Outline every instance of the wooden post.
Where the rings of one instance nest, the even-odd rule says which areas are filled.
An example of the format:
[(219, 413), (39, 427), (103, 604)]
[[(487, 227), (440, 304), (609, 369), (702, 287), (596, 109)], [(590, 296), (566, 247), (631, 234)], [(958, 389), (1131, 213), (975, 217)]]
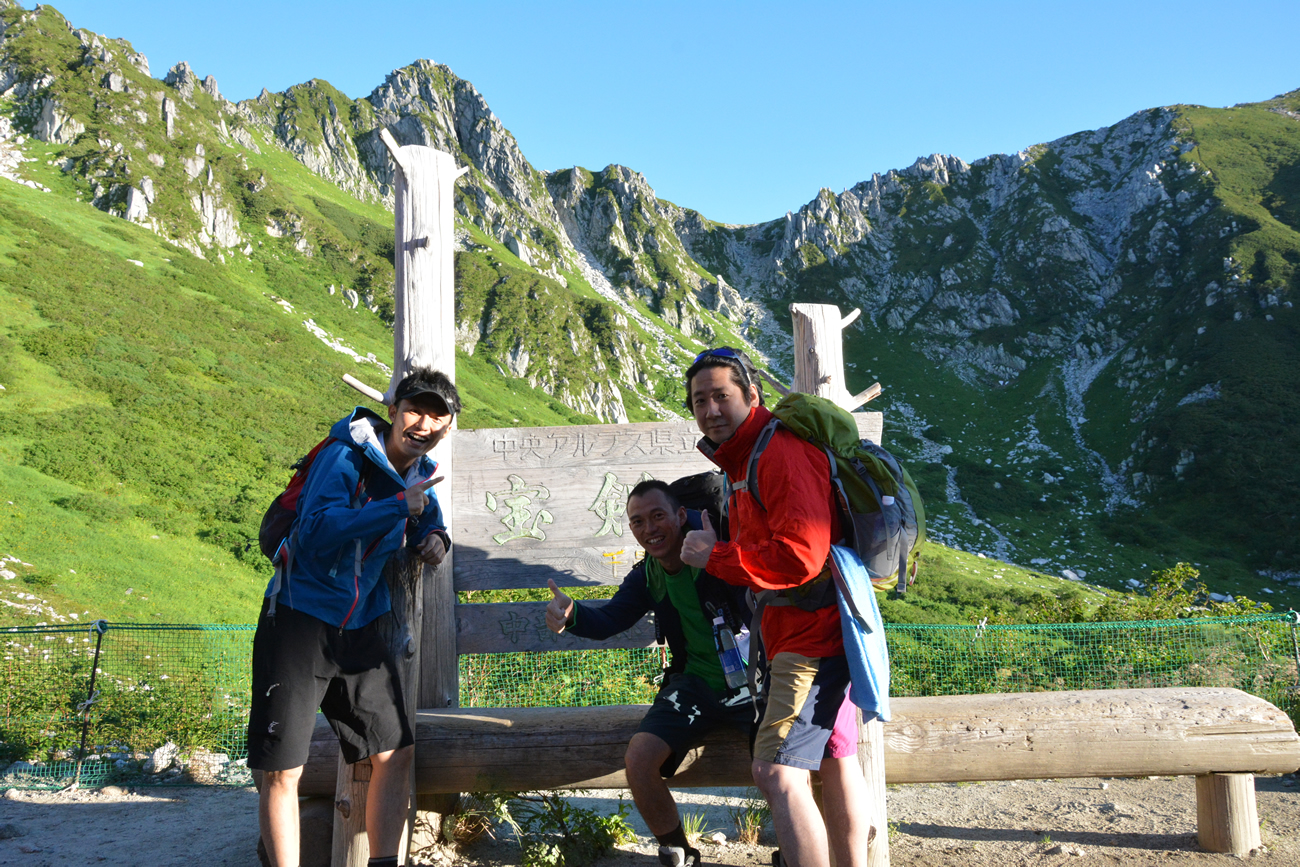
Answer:
[(412, 366), (423, 365), (439, 368), (454, 380), (454, 248), (455, 234), (454, 188), (456, 179), (469, 170), (456, 167), (453, 155), (424, 146), (399, 146), (387, 129), (381, 129), (380, 136), (396, 164), (395, 181), (395, 284), (394, 363), (392, 377), (384, 399), (390, 403), (395, 389)]
[(883, 724), (878, 717), (864, 723), (859, 709), (859, 747), (858, 756), (866, 784), (868, 796), (867, 810), (870, 822), (867, 862), (868, 867), (888, 867), (890, 854), (886, 805), (884, 737)]
[[(347, 375), (344, 381), (370, 398), (390, 405), (399, 382), (416, 366), (440, 370), (455, 382), (454, 307), (454, 184), (469, 168), (457, 168), (453, 155), (423, 146), (399, 146), (386, 128), (379, 133), (395, 164), (395, 309), (393, 374), (383, 394)], [(435, 570), (402, 551), (389, 562), (385, 574), (393, 604), (393, 616), (387, 627), (390, 645), (399, 664), (407, 713), (414, 726), (416, 707), (454, 707), (458, 693), (451, 552)], [(338, 774), (333, 867), (362, 867), (369, 856), (364, 821), (366, 789), (352, 767), (341, 765)], [(411, 808), (399, 848), (399, 860), (405, 863), (418, 807), (442, 810), (448, 796), (419, 797), (415, 792), (414, 761), (411, 778)], [(444, 478), (451, 474), (452, 432), (430, 453)], [(451, 484), (442, 484), (437, 492), (444, 516), (453, 514)], [(433, 827), (439, 827), (440, 816), (431, 816)]]
[(371, 774), (370, 760), (364, 760), (353, 765), (347, 763), (340, 752), (338, 759), (338, 778), (335, 795), (335, 812), (330, 863), (335, 867), (365, 867), (369, 857), (368, 840), (366, 836), (365, 821), (366, 796)]
[[(790, 305), (795, 352), (793, 390), (828, 398), (850, 412), (880, 393), (879, 382), (857, 395), (850, 395), (845, 385), (841, 331), (858, 318), (861, 310), (855, 309), (848, 317), (841, 317), (838, 306), (796, 303)], [(868, 794), (867, 812), (870, 818), (867, 864), (871, 867), (889, 867), (889, 850), (885, 796), (884, 727), (878, 718), (864, 724), (859, 711), (859, 764), (862, 769)]]
[(1262, 845), (1255, 800), (1254, 775), (1247, 773), (1213, 773), (1196, 776), (1198, 842), (1203, 848), (1212, 852), (1245, 856)]
[(853, 411), (879, 394), (881, 386), (877, 382), (855, 396), (848, 393), (845, 379), (841, 332), (855, 321), (860, 314), (860, 309), (856, 309), (846, 317), (841, 317), (837, 306), (831, 305), (797, 303), (791, 304), (795, 375), (792, 390), (828, 398), (846, 410)]

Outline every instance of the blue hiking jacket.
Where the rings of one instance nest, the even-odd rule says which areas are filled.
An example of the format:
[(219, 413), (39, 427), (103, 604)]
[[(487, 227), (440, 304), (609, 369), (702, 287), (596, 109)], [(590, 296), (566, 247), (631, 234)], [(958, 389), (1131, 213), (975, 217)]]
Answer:
[[(429, 489), (430, 501), (407, 533), (410, 514), (404, 494), (407, 487), (432, 477), (438, 464), (426, 456), (420, 458), (402, 479), (388, 460), (382, 442), (390, 423), (362, 406), (335, 424), (329, 434), (337, 440), (321, 450), (311, 466), (298, 503), (298, 517), (290, 536), (293, 557), (290, 572), (280, 588), (279, 603), (340, 628), (359, 628), (391, 610), (390, 596), (380, 573), (391, 556), (402, 547), (408, 535), (413, 547), (434, 531), (447, 530), (435, 492)], [(275, 592), (275, 579), (267, 589), (268, 597)]]

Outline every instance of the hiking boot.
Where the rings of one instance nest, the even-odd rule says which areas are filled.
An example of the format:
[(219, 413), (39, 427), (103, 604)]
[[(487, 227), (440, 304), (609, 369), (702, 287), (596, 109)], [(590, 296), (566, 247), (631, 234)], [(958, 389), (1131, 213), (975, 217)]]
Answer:
[(696, 849), (660, 845), (659, 850), (659, 860), (663, 867), (700, 867), (701, 853)]

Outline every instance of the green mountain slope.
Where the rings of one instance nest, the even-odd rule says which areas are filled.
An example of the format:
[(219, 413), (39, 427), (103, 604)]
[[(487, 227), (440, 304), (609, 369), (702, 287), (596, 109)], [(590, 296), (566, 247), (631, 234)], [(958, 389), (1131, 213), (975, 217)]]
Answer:
[[(206, 262), (140, 228), (66, 198), (0, 183), (0, 304), (7, 313), (0, 334), (0, 470), (7, 518), (0, 522), (0, 551), (32, 565), (20, 582), (64, 611), (85, 609), (94, 616), (175, 621), (248, 622), (265, 580), (266, 566), (253, 541), (261, 511), (286, 480), (286, 468), (357, 402), (357, 396), (339, 380), (346, 371), (382, 384), (387, 374), (331, 349), (302, 325), (307, 318), (332, 333), (341, 331), (357, 354), (391, 355), (391, 333), (375, 314), (350, 309), (322, 286), (337, 276), (324, 258), (305, 259), (267, 245), (239, 267)], [(575, 423), (591, 420), (469, 356), (457, 364), (467, 399), (464, 425)]]
[[(0, 568), (15, 573), (0, 588), (56, 603), (57, 610), (136, 619), (247, 621), (266, 569), (249, 543), (263, 505), (285, 480), (286, 467), (358, 399), (338, 379), (345, 371), (383, 387), (392, 313), (391, 169), (377, 130), (448, 151), (471, 170), (457, 188), (457, 375), (467, 400), (462, 427), (660, 419), (681, 411), (681, 370), (704, 345), (746, 345), (780, 377), (790, 374), (789, 303), (822, 301), (865, 312), (844, 338), (849, 391), (883, 381), (887, 444), (909, 459), (933, 520), (933, 537), (972, 555), (941, 548), (927, 561), (940, 587), (967, 574), (1014, 595), (1024, 583), (1065, 599), (1080, 586), (1039, 575), (1041, 571), (1125, 589), (1182, 560), (1197, 562), (1211, 590), (1300, 605), (1300, 562), (1294, 509), (1296, 266), (1300, 261), (1300, 95), (1232, 109), (1155, 108), (1106, 127), (971, 164), (936, 154), (757, 226), (727, 226), (657, 197), (645, 177), (628, 168), (536, 170), (472, 84), (426, 60), (395, 71), (369, 95), (355, 100), (320, 79), (235, 104), (180, 62), (160, 82), (130, 44), (77, 29), (48, 5), (29, 11), (0, 0), (0, 510)], [(946, 609), (918, 597), (898, 620)]]

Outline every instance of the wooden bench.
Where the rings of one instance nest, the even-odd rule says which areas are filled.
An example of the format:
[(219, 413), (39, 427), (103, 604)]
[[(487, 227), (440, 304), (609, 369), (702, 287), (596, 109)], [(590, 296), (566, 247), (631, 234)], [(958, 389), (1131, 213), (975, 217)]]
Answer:
[[(1286, 773), (1300, 769), (1300, 740), (1290, 719), (1271, 703), (1228, 687), (1016, 693), (892, 699), (894, 719), (884, 725), (886, 779), (891, 783), (933, 783), (1028, 779), (1191, 775), (1196, 777), (1198, 841), (1208, 851), (1243, 854), (1260, 845), (1252, 775)], [(581, 788), (625, 788), (623, 753), (647, 706), (611, 706), (591, 708), (522, 708), (425, 710), (418, 713), (416, 785), (420, 793)], [(675, 787), (751, 786), (747, 744), (734, 732), (718, 731), (690, 755), (671, 784)], [(334, 796), (338, 741), (321, 719), (301, 786), (302, 794)]]

